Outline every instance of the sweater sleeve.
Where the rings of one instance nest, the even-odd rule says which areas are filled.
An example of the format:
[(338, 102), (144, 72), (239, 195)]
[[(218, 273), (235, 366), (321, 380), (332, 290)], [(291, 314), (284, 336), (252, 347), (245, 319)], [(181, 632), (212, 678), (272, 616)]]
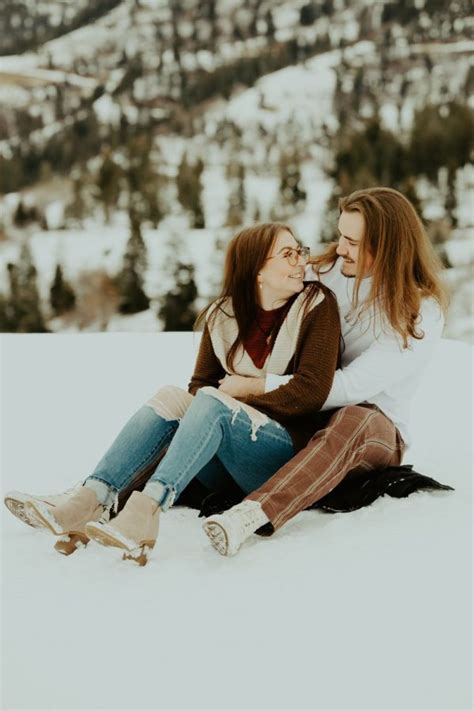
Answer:
[(290, 381), (274, 390), (261, 395), (245, 398), (248, 404), (263, 411), (269, 408), (276, 419), (288, 420), (289, 418), (311, 414), (320, 410), (329, 394), (338, 363), (340, 347), (340, 322), (336, 300), (332, 294), (326, 294), (324, 300), (310, 311), (304, 318), (295, 357), (295, 368)]
[(198, 390), (205, 386), (210, 386), (219, 387), (219, 380), (225, 376), (226, 372), (222, 366), (214, 351), (207, 324), (206, 323), (202, 336), (198, 355), (195, 366), (194, 372), (188, 386), (188, 392), (195, 395)]
[(381, 334), (368, 348), (344, 368), (337, 370), (331, 390), (322, 410), (326, 410), (363, 402), (388, 389), (409, 376), (427, 362), (441, 337), (444, 321), (444, 317), (437, 303), (430, 299), (425, 301), (420, 312), (421, 317), (420, 326), (424, 333), (423, 339), (411, 339), (408, 348), (403, 348), (399, 337), (393, 331)]

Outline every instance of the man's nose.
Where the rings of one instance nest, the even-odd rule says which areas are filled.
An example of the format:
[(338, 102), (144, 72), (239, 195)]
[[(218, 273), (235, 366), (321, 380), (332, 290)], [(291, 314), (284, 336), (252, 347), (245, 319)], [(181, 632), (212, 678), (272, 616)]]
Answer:
[(343, 239), (341, 236), (338, 241), (338, 244), (336, 249), (336, 253), (340, 256), (344, 256), (347, 252), (347, 247), (344, 246)]

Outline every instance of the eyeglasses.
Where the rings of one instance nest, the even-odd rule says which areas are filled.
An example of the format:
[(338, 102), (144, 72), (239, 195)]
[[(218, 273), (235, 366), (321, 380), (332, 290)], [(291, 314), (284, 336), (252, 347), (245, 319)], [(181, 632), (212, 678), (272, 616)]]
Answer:
[(267, 258), (270, 259), (278, 257), (282, 257), (286, 259), (290, 266), (296, 266), (300, 257), (306, 264), (310, 256), (310, 248), (303, 246), (296, 249), (292, 248), (287, 248), (282, 252)]

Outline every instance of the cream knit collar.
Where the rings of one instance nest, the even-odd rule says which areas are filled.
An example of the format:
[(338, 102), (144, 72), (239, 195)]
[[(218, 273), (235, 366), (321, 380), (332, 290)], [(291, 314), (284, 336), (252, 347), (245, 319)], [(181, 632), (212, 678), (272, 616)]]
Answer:
[[(259, 377), (268, 374), (283, 375), (295, 351), (304, 311), (302, 305), (306, 295), (304, 289), (295, 300), (280, 328), (272, 350), (262, 368), (257, 368), (241, 344), (237, 351), (231, 373), (247, 376)], [(237, 336), (238, 330), (230, 297), (226, 298), (220, 305), (210, 331), (210, 336), (214, 351), (224, 369), (228, 372), (226, 357)], [(324, 294), (320, 290), (313, 299), (307, 309), (311, 310), (318, 304), (324, 300)], [(210, 309), (211, 314), (214, 309)]]

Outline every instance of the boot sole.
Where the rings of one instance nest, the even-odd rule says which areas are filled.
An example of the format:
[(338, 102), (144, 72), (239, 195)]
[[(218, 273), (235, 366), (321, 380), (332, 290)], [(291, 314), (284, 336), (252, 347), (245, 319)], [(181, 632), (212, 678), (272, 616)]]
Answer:
[[(46, 515), (37, 506), (35, 501), (26, 502), (25, 507), (26, 511), (31, 518), (39, 523), (40, 526), (45, 528), (55, 535), (57, 536), (72, 533), (67, 531), (55, 529), (52, 523)], [(52, 519), (52, 514), (48, 512)]]
[(88, 538), (102, 545), (108, 547), (115, 547), (127, 550), (131, 550), (124, 542), (116, 538), (101, 526), (96, 526), (91, 524), (87, 524), (86, 529)]
[(24, 523), (34, 528), (43, 528), (42, 524), (29, 516), (25, 508), (25, 502), (20, 501), (17, 499), (10, 497), (5, 497), (4, 502), (8, 510), (16, 517)]
[(88, 544), (89, 540), (85, 534), (71, 531), (72, 532), (58, 534), (50, 524), (50, 523), (41, 513), (41, 512), (30, 504), (28, 508), (33, 509), (32, 514), (32, 520), (37, 520), (38, 524), (38, 527), (43, 527), (55, 535), (60, 535), (63, 537), (55, 543), (54, 548), (57, 552), (63, 555), (68, 556), (76, 552), (79, 548)]
[(26, 507), (27, 511), (31, 511), (32, 518), (38, 521), (40, 525), (50, 531), (53, 535), (63, 537), (57, 541), (54, 547), (57, 552), (63, 555), (68, 556), (74, 553), (79, 548), (88, 544), (89, 539), (85, 533), (76, 531), (67, 531), (55, 529), (51, 522), (35, 504), (34, 502), (28, 502)]
[(137, 545), (130, 546), (126, 544), (124, 540), (115, 536), (101, 525), (95, 525), (91, 523), (86, 525), (86, 531), (89, 538), (106, 547), (115, 547), (125, 551), (122, 558), (124, 560), (131, 560), (141, 566), (147, 565), (148, 557), (148, 552), (153, 549), (156, 541), (145, 541)]
[(229, 556), (229, 543), (226, 531), (220, 524), (213, 522), (203, 523), (203, 528), (212, 545), (222, 556)]

